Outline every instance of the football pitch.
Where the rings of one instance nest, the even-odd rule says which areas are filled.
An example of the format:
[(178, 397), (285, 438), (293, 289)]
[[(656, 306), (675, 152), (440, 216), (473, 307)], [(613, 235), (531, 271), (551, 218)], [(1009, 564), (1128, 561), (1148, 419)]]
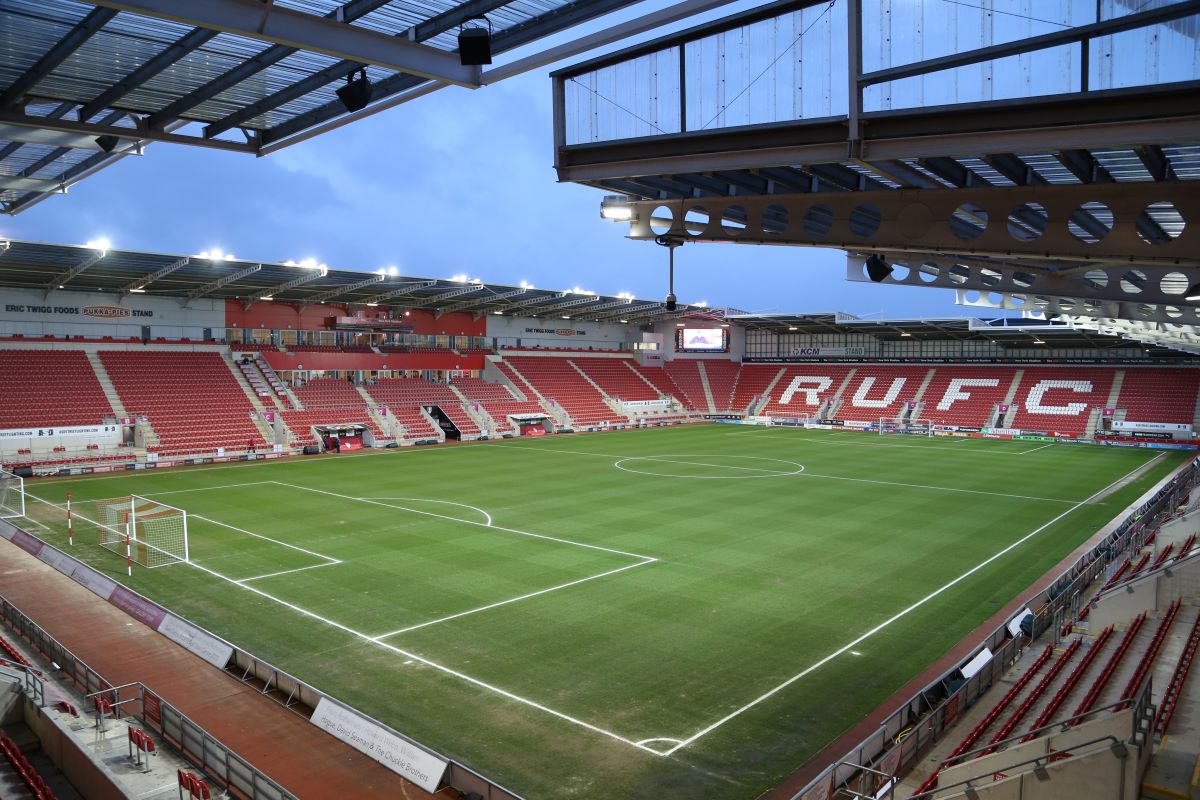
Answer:
[(739, 800), (757, 797), (836, 738), (1054, 565), (1191, 454), (1143, 449), (707, 425), (583, 436), (564, 436), (26, 483), (31, 531), (66, 549), (64, 499), (69, 490), (82, 514), (88, 501), (137, 494), (188, 510), (190, 562), (125, 574), (125, 560), (96, 545), (95, 530), (77, 516), (72, 554), (265, 660), (531, 799), (688, 797)]

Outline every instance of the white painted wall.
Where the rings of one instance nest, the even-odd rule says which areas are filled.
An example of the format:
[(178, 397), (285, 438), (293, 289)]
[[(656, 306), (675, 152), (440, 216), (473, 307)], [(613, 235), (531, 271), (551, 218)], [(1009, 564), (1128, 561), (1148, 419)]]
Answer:
[(39, 290), (7, 288), (0, 292), (0, 335), (51, 336), (127, 337), (140, 336), (142, 326), (150, 325), (152, 337), (200, 339), (205, 328), (212, 329), (214, 338), (223, 338), (225, 326), (225, 300), (207, 299), (196, 300), (188, 307), (184, 307), (182, 299), (135, 295), (122, 299), (116, 293), (55, 291), (48, 295)]
[[(590, 347), (598, 349), (627, 349), (633, 341), (640, 341), (640, 331), (636, 325), (565, 320), (561, 316), (536, 318), (487, 315), (487, 335), (496, 339), (499, 346), (515, 346), (519, 344), (526, 347), (568, 347), (586, 350)], [(570, 335), (555, 333), (560, 331), (572, 331)]]

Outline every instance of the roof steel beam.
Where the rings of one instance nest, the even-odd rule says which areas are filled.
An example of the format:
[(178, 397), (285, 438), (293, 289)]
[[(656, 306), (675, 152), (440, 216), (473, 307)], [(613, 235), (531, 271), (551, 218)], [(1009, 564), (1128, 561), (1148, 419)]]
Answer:
[[(361, 65), (358, 61), (342, 60), (296, 82), (205, 127), (204, 132), (205, 137), (214, 137), (345, 76)], [(454, 28), (470, 18), (483, 15), (504, 5), (508, 0), (473, 0), (461, 6), (457, 6), (416, 25), (408, 30), (406, 38), (416, 42), (421, 42)], [(349, 22), (377, 7), (386, 4), (387, 0), (371, 0), (367, 2), (350, 3), (343, 7), (342, 20)]]
[(598, 313), (621, 307), (627, 308), (631, 306), (634, 300), (630, 298), (603, 303), (585, 310), (577, 315), (573, 315), (576, 319), (583, 320), (595, 320)]
[(253, 294), (245, 298), (243, 307), (246, 312), (259, 301), (268, 298), (272, 298), (279, 293), (305, 284), (324, 277), (328, 273), (326, 268), (311, 269), (302, 267), (308, 274), (303, 274), (293, 279)]
[(48, 75), (68, 58), (97, 31), (116, 15), (115, 9), (98, 8), (92, 10), (70, 30), (67, 34), (48, 50), (28, 69), (0, 93), (0, 108), (8, 108), (18, 103), (25, 93)]
[(662, 303), (654, 302), (656, 303), (649, 303), (638, 306), (631, 306), (619, 312), (610, 312), (596, 316), (592, 321), (603, 322), (615, 319), (630, 319), (643, 317), (655, 311), (666, 310)]
[(179, 269), (189, 265), (190, 261), (190, 257), (183, 257), (160, 269), (150, 275), (139, 278), (122, 287), (120, 291), (123, 298), (134, 292), (142, 289)]
[(494, 303), (502, 302), (529, 292), (529, 288), (518, 288), (512, 290), (487, 297), (474, 299), (453, 304), (442, 309), (444, 313), (467, 310), (477, 307), (482, 307)]
[[(57, 147), (64, 147), (105, 152), (94, 139), (99, 136), (113, 136), (126, 143), (135, 143), (143, 141), (158, 141), (252, 154), (256, 152), (255, 146), (248, 143), (204, 139), (200, 137), (173, 133), (163, 130), (152, 130), (144, 127), (126, 128), (104, 123), (93, 123), (41, 116), (28, 115), (11, 111), (0, 111), (0, 137), (11, 140)], [(117, 119), (125, 114), (119, 111)]]
[(540, 295), (537, 297), (511, 303), (514, 307), (527, 308), (553, 302), (572, 295), (570, 291), (556, 292), (552, 295)]
[(258, 272), (262, 269), (262, 264), (254, 264), (234, 273), (215, 280), (188, 293), (187, 298), (188, 302), (201, 298), (210, 293), (251, 275)]
[(0, 191), (14, 191), (30, 193), (51, 193), (66, 194), (66, 185), (62, 181), (12, 176), (0, 176)]
[(81, 108), (79, 116), (80, 120), (87, 120), (156, 76), (166, 69), (216, 36), (218, 32), (201, 28), (194, 28), (94, 98)]
[(173, 0), (89, 0), (97, 5), (238, 35), (283, 46), (376, 66), (421, 77), (473, 88), (479, 85), (481, 69), (462, 65), (455, 54), (328, 18), (319, 17), (277, 5), (268, 5), (252, 0), (192, 0), (184, 4)]
[(385, 276), (376, 274), (354, 283), (333, 288), (305, 298), (300, 305), (301, 310), (312, 304), (322, 303), (340, 296), (385, 280)]
[(48, 295), (52, 290), (63, 288), (66, 284), (98, 262), (106, 255), (105, 251), (94, 250), (74, 266), (58, 275), (46, 284), (44, 288)]
[[(558, 31), (607, 14), (632, 4), (638, 0), (575, 0), (560, 7), (519, 24), (499, 31), (492, 37), (492, 54), (499, 54), (552, 34)], [(277, 142), (344, 114), (346, 109), (338, 101), (331, 101), (264, 132), (261, 140), (264, 145)], [(425, 81), (420, 78), (404, 74), (391, 77), (375, 84), (373, 100), (381, 100), (417, 87)], [(363, 109), (363, 115), (372, 109)]]
[(416, 291), (437, 286), (439, 282), (436, 280), (425, 281), (410, 283), (383, 293), (366, 298), (362, 302), (368, 305), (377, 305), (382, 302), (399, 297), (409, 295)]

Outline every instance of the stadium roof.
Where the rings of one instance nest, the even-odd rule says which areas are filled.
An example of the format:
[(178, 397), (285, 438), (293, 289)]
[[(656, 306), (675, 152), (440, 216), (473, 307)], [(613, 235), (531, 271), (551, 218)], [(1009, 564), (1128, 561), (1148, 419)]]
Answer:
[[(730, 0), (689, 0), (487, 70), (459, 63), (457, 35), (463, 27), (489, 26), (492, 54), (500, 55), (632, 5), (636, 0), (292, 0), (3, 0), (0, 4), (0, 29), (6, 33), (0, 53), (0, 204), (13, 214), (122, 158), (143, 153), (146, 145), (157, 140), (264, 155), (297, 141), (451, 85), (478, 88), (723, 4)], [(350, 113), (336, 93), (348, 76), (362, 69), (370, 83), (369, 106)]]
[(987, 340), (1007, 348), (1038, 348), (1046, 346), (1103, 350), (1121, 348), (1139, 347), (1154, 355), (1174, 355), (1170, 350), (1200, 355), (1200, 336), (1194, 326), (1153, 323), (1133, 323), (1122, 320), (1098, 320), (1060, 315), (1049, 318), (1042, 316), (1006, 317), (983, 319), (961, 317), (940, 318), (863, 319), (840, 311), (796, 314), (726, 314), (724, 320), (753, 329), (767, 330), (777, 334), (797, 333), (806, 335), (860, 333), (882, 341), (895, 342), (905, 340)]
[(557, 290), (479, 282), (462, 276), (463, 280), (394, 275), (384, 269), (371, 272), (330, 268), (323, 264), (258, 262), (208, 254), (189, 256), (101, 248), (100, 244), (68, 245), (16, 241), (0, 243), (0, 287), (32, 289), (113, 292), (127, 296), (133, 293), (192, 299), (207, 298), (241, 300), (247, 307), (266, 299), (302, 305), (325, 303), (371, 305), (434, 310), (437, 314), (459, 311), (478, 314), (491, 313), (591, 321), (642, 322), (683, 317), (721, 318), (725, 312), (697, 305), (680, 304), (675, 312), (668, 312), (662, 302), (636, 299), (632, 295), (606, 296), (579, 287)]

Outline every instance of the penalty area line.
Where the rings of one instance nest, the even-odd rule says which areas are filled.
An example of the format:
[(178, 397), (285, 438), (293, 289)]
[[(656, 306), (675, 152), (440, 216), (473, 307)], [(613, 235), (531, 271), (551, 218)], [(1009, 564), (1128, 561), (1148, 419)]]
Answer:
[(373, 637), (372, 641), (378, 642), (383, 639), (482, 612), (595, 580), (656, 562), (659, 559), (649, 558), (649, 559), (572, 581), (525, 594), (465, 611), (399, 629)]
[(668, 756), (689, 745), (721, 726), (764, 701), (838, 657), (849, 651), (866, 640), (930, 601), (985, 567), (1041, 533), (1090, 501), (1166, 455), (1162, 452), (1084, 500), (1078, 502), (1049, 521), (996, 553), (866, 632), (857, 638), (769, 690), (758, 697), (689, 737), (662, 754)]
[(371, 645), (382, 648), (478, 687), (543, 712), (567, 722), (631, 746), (657, 756), (663, 756), (667, 754), (608, 730), (556, 710), (414, 653), (376, 639), (364, 633), (319, 615), (300, 606), (238, 581), (214, 570), (192, 562), (187, 562), (190, 566), (290, 609), (302, 615), (348, 634)]

